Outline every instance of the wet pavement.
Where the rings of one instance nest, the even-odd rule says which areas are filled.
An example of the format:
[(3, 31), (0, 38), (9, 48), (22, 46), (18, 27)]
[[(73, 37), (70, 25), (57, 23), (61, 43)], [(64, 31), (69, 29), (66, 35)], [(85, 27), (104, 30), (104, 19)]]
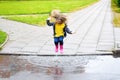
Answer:
[(107, 55), (96, 55), (74, 56), (12, 56), (0, 55), (0, 80), (119, 80), (120, 78), (120, 59), (119, 57), (115, 58), (117, 56)]

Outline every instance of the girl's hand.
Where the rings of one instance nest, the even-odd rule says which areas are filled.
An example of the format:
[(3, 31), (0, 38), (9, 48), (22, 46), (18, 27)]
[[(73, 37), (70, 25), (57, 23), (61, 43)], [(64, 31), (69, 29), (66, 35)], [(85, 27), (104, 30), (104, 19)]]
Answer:
[(47, 19), (47, 20), (51, 20), (51, 17), (50, 17), (48, 18)]
[(72, 34), (76, 34), (76, 30), (75, 32), (72, 32)]

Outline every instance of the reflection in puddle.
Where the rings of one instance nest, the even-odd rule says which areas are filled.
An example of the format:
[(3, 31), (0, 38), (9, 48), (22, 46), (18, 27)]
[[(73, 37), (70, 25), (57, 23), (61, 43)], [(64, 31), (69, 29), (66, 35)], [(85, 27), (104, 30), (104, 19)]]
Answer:
[[(0, 59), (0, 77), (3, 78), (9, 78), (22, 71), (28, 71), (32, 73), (43, 73), (49, 75), (62, 75), (64, 73), (70, 73), (68, 72), (75, 73), (81, 73), (85, 71), (84, 69), (84, 65), (86, 65), (88, 61), (85, 59), (84, 58), (86, 57), (80, 57), (82, 58), (75, 56), (77, 57), (55, 57), (57, 56), (53, 57), (52, 56), (50, 57), (46, 57), (38, 56), (40, 57), (36, 56), (37, 57), (33, 56), (35, 57), (29, 56), (2, 56), (1, 54)], [(91, 57), (86, 58), (88, 59)]]
[[(83, 77), (83, 74), (90, 73), (100, 73), (100, 69), (101, 71), (103, 67), (104, 68), (106, 69), (110, 67), (106, 66), (108, 65), (112, 66), (110, 64), (114, 63), (114, 66), (116, 63), (116, 67), (117, 65), (119, 66), (118, 64), (120, 60), (119, 58), (117, 58), (118, 60), (110, 56), (76, 56), (42, 56), (5, 56), (1, 55), (0, 58), (0, 80), (2, 79), (3, 80), (22, 80), (73, 80), (74, 79), (70, 78), (71, 76), (75, 75), (75, 74)], [(106, 73), (105, 71), (102, 73)], [(83, 79), (83, 80), (87, 80), (87, 79)], [(68, 75), (69, 77), (69, 79), (68, 79)], [(93, 80), (91, 79), (89, 79), (89, 80)], [(71, 74), (73, 75), (69, 75), (70, 74)], [(112, 63), (110, 63), (111, 61)], [(107, 72), (109, 72), (108, 70)], [(78, 80), (77, 78), (76, 80)]]
[[(10, 66), (9, 68), (10, 61), (9, 57), (4, 56), (0, 56), (0, 77), (4, 77), (2, 78), (6, 77), (10, 77)], [(7, 60), (6, 61), (6, 59), (7, 59)]]

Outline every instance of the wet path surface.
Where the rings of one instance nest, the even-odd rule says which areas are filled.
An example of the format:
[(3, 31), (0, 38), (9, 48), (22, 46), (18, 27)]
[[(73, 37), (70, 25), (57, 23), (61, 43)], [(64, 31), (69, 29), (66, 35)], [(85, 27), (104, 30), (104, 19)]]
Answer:
[(119, 80), (120, 78), (120, 58), (115, 58), (111, 55), (107, 56), (100, 56), (94, 55), (88, 56), (9, 56), (1, 55), (0, 58), (0, 80)]

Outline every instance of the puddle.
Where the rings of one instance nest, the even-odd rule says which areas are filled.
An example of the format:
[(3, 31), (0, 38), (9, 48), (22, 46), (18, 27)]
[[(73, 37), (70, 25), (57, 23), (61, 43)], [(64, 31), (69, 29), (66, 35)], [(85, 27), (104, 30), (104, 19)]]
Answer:
[(118, 80), (120, 79), (119, 74), (120, 76), (120, 68), (119, 70), (120, 64), (120, 58), (114, 58), (114, 57), (109, 55), (109, 56), (72, 56), (12, 56), (14, 55), (10, 56), (0, 55), (0, 80), (74, 80), (72, 79), (77, 80)]

